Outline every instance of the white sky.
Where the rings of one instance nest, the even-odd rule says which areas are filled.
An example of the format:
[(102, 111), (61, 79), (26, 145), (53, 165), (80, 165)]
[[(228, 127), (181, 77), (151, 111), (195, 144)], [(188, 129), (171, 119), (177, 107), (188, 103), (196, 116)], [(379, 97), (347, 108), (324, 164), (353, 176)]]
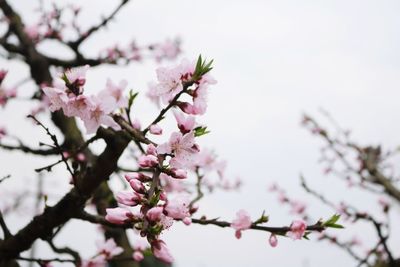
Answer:
[[(319, 107), (326, 109), (344, 126), (353, 130), (353, 138), (365, 144), (381, 143), (388, 148), (398, 145), (400, 128), (395, 119), (400, 110), (399, 102), (400, 68), (399, 57), (400, 1), (321, 1), (213, 0), (193, 1), (171, 0), (135, 0), (128, 4), (106, 31), (93, 36), (87, 43), (84, 50), (90, 54), (114, 43), (128, 43), (133, 36), (141, 44), (163, 40), (167, 37), (180, 36), (183, 41), (184, 55), (193, 60), (199, 53), (216, 61), (213, 75), (219, 83), (211, 88), (208, 113), (201, 121), (208, 125), (212, 133), (203, 139), (203, 144), (216, 149), (221, 157), (228, 160), (228, 171), (234, 179), (238, 173), (246, 184), (241, 192), (216, 194), (205, 199), (202, 206), (205, 213), (231, 220), (238, 209), (245, 208), (256, 218), (265, 208), (271, 219), (271, 225), (288, 224), (293, 218), (287, 208), (282, 208), (266, 188), (276, 180), (292, 195), (302, 199), (305, 195), (300, 188), (298, 177), (300, 172), (304, 173), (310, 183), (338, 201), (347, 198), (366, 209), (376, 198), (352, 192), (332, 178), (324, 178), (317, 162), (320, 143), (299, 126), (302, 112), (316, 114)], [(251, 266), (355, 266), (353, 260), (344, 252), (325, 243), (312, 242), (296, 242), (280, 239), (278, 249), (269, 247), (266, 233), (246, 231), (240, 241), (236, 240), (232, 229), (198, 226), (185, 227), (177, 224), (164, 238), (177, 260), (176, 267)], [(107, 77), (117, 80), (125, 77), (133, 88), (145, 92), (148, 82), (155, 78), (154, 64), (148, 62), (127, 67), (102, 67), (90, 71), (87, 88), (94, 91), (103, 87)], [(47, 140), (45, 135), (22, 118), (31, 109), (22, 103), (13, 103), (6, 111), (0, 110), (0, 124), (7, 124), (13, 134), (19, 134), (32, 143)], [(32, 169), (43, 165), (43, 160), (23, 160), (20, 154), (0, 151), (0, 160), (3, 164), (0, 175), (11, 173), (21, 182), (33, 184)], [(75, 223), (56, 240), (61, 243), (65, 241), (79, 247), (84, 255), (92, 255), (94, 240), (99, 238), (87, 225)], [(98, 14), (107, 14), (118, 1), (86, 1), (83, 22), (86, 26), (98, 21)], [(305, 198), (315, 218), (331, 216), (332, 211), (318, 204), (311, 198)], [(147, 123), (157, 111), (146, 101), (138, 105), (140, 116)], [(350, 227), (340, 233), (351, 237), (356, 231), (367, 244), (375, 234), (365, 234), (366, 227), (355, 230)], [(30, 1), (14, 1), (13, 5), (29, 16), (27, 20), (33, 21)], [(2, 67), (10, 70), (10, 79), (16, 79), (27, 71), (17, 64)], [(400, 234), (398, 228), (389, 243), (400, 250)], [(54, 55), (59, 55), (61, 49), (50, 45), (41, 48)], [(14, 231), (25, 224), (26, 220), (11, 218)], [(51, 188), (57, 192), (67, 190), (65, 177), (60, 175), (62, 189)], [(85, 238), (71, 239), (71, 233)], [(31, 133), (29, 137), (23, 135), (27, 130)]]

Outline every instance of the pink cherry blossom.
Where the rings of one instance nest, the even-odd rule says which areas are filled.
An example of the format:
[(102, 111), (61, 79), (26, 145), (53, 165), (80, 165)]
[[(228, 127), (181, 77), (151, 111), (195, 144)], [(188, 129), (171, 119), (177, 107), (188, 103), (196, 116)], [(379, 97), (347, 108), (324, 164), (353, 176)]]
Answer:
[(127, 85), (127, 81), (125, 80), (121, 80), (118, 85), (114, 84), (110, 79), (108, 79), (106, 84), (106, 88), (99, 93), (99, 97), (102, 98), (113, 98), (116, 103), (114, 104), (119, 108), (124, 108), (128, 106), (128, 101), (127, 97), (125, 97), (123, 93)]
[(104, 267), (106, 263), (106, 259), (104, 255), (102, 254), (100, 254), (93, 258), (88, 260), (83, 260), (82, 263), (82, 267)]
[(184, 192), (186, 189), (186, 187), (178, 180), (164, 173), (161, 173), (160, 176), (160, 180), (163, 186), (164, 191), (167, 192)]
[(65, 115), (70, 117), (75, 116), (79, 117), (82, 119), (89, 119), (87, 118), (91, 114), (87, 111), (93, 109), (96, 103), (93, 103), (92, 99), (84, 95), (79, 95), (75, 97), (70, 97), (63, 108), (64, 113)]
[(93, 105), (87, 112), (88, 112), (87, 116), (81, 118), (84, 122), (88, 134), (96, 132), (99, 127), (103, 125), (111, 127), (116, 130), (120, 130), (120, 126), (114, 121), (110, 115), (111, 112), (116, 109), (115, 102), (109, 99), (102, 99), (93, 95), (91, 98)]
[(306, 208), (306, 204), (300, 201), (292, 201), (290, 204), (292, 208), (291, 212), (295, 214), (303, 214)]
[(303, 237), (306, 230), (307, 224), (302, 220), (296, 220), (294, 221), (293, 221), (290, 227), (290, 231), (286, 233), (286, 235), (294, 240), (297, 240), (302, 238)]
[(167, 216), (171, 217), (175, 219), (183, 219), (187, 217), (190, 217), (189, 207), (190, 201), (189, 197), (186, 195), (180, 195), (174, 198), (175, 199), (168, 200), (164, 210), (165, 210)]
[(78, 86), (81, 87), (85, 84), (86, 80), (86, 73), (89, 68), (89, 65), (85, 65), (85, 66), (69, 69), (65, 72), (65, 76), (67, 79), (69, 84), (73, 85), (73, 84)]
[(177, 122), (178, 126), (178, 127), (183, 134), (185, 134), (193, 130), (196, 124), (195, 119), (193, 116), (187, 116), (187, 117), (180, 112), (176, 110), (174, 110), (173, 113)]
[(181, 51), (179, 45), (180, 45), (180, 41), (179, 40), (175, 40), (173, 41), (169, 39), (168, 38), (165, 42), (157, 44), (152, 46), (152, 48), (154, 51), (154, 55), (157, 61), (160, 61), (165, 58), (166, 59), (173, 59), (177, 57), (177, 56), (180, 52)]
[(244, 210), (239, 210), (236, 214), (236, 218), (232, 221), (231, 226), (233, 228), (236, 230), (235, 235), (238, 239), (241, 237), (241, 231), (244, 230), (248, 229), (251, 227), (252, 223), (250, 215)]
[(183, 90), (183, 86), (181, 80), (182, 73), (180, 72), (180, 68), (176, 67), (171, 69), (163, 67), (156, 69), (158, 83), (156, 88), (156, 93), (161, 99), (164, 104), (168, 104), (177, 94)]
[(158, 154), (169, 154), (174, 153), (174, 157), (170, 161), (170, 165), (174, 168), (184, 168), (193, 164), (194, 157), (199, 151), (198, 147), (195, 143), (194, 137), (194, 133), (192, 132), (183, 135), (179, 132), (173, 132), (168, 142), (160, 145), (157, 148)]
[(108, 239), (104, 242), (99, 242), (98, 241), (97, 246), (99, 253), (104, 255), (106, 259), (110, 259), (122, 253), (123, 251), (123, 249), (122, 248), (117, 246), (114, 240), (115, 239), (109, 238), (111, 239)]
[(151, 245), (152, 251), (154, 256), (164, 262), (169, 264), (173, 262), (174, 260), (167, 247), (164, 241), (163, 241), (159, 239), (152, 242)]
[(43, 91), (50, 101), (50, 104), (49, 108), (51, 112), (54, 112), (62, 108), (65, 108), (69, 99), (66, 93), (64, 88), (52, 87), (45, 87), (44, 86)]

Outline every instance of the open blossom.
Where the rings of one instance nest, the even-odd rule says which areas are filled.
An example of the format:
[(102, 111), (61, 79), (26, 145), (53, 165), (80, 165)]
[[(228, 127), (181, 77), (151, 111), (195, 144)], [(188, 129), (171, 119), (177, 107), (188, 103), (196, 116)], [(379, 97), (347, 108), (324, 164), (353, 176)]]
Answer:
[(160, 240), (156, 240), (151, 243), (151, 248), (154, 256), (159, 259), (166, 263), (171, 263), (175, 260), (174, 259), (170, 253), (164, 241)]
[(306, 208), (306, 204), (300, 201), (292, 201), (290, 204), (292, 208), (291, 212), (295, 214), (300, 214), (304, 213), (304, 212)]
[(87, 130), (87, 133), (94, 133), (102, 125), (111, 127), (115, 130), (120, 130), (120, 126), (111, 118), (112, 112), (127, 105), (127, 99), (122, 95), (122, 91), (126, 88), (126, 82), (122, 81), (119, 85), (115, 85), (109, 80), (105, 89), (101, 91), (96, 95), (87, 96), (83, 94), (83, 85), (85, 84), (86, 80), (85, 76), (89, 66), (85, 66), (68, 70), (60, 76), (60, 78), (55, 79), (52, 87), (47, 86), (43, 88), (44, 94), (48, 97), (50, 104), (49, 109), (53, 112), (62, 109), (65, 115), (69, 117), (76, 116), (82, 119)]
[(110, 99), (103, 99), (92, 95), (91, 100), (93, 105), (88, 111), (87, 109), (88, 115), (81, 118), (84, 122), (88, 134), (96, 132), (96, 131), (101, 125), (105, 125), (111, 127), (116, 130), (120, 130), (120, 126), (114, 121), (110, 115), (111, 112), (117, 108), (114, 101), (110, 101)]
[(83, 260), (81, 266), (84, 267), (104, 267), (106, 263), (106, 259), (104, 255), (102, 254), (100, 254), (93, 258), (88, 260)]
[(195, 143), (194, 137), (194, 133), (192, 132), (183, 135), (179, 132), (173, 132), (168, 142), (160, 145), (157, 148), (157, 154), (169, 154), (173, 153), (174, 157), (170, 161), (170, 165), (174, 168), (184, 168), (191, 165), (194, 159), (194, 157), (199, 151), (198, 147)]
[(187, 217), (190, 217), (189, 207), (190, 201), (189, 197), (186, 195), (180, 195), (175, 198), (167, 201), (167, 203), (164, 210), (165, 210), (166, 215), (175, 219), (183, 219)]
[(244, 230), (248, 229), (251, 227), (252, 223), (250, 215), (244, 210), (240, 210), (236, 213), (236, 217), (235, 220), (232, 221), (231, 226), (233, 228), (236, 230), (235, 235), (239, 240), (241, 237), (241, 231)]
[[(76, 92), (82, 93), (82, 86), (85, 84), (86, 80), (86, 73), (89, 68), (89, 64), (84, 66), (71, 69), (68, 69), (64, 74), (67, 80), (66, 86), (71, 90), (70, 86), (76, 86), (79, 90)], [(77, 93), (73, 91), (73, 93), (77, 94)]]
[(54, 87), (45, 87), (44, 86), (43, 91), (50, 101), (50, 105), (49, 108), (51, 112), (54, 112), (60, 109), (64, 109), (69, 99), (65, 91), (65, 88), (61, 87), (58, 83), (54, 83)]
[(120, 81), (118, 85), (114, 84), (110, 79), (108, 79), (106, 84), (106, 88), (99, 93), (99, 97), (101, 98), (105, 97), (106, 98), (113, 98), (115, 102), (115, 106), (119, 108), (124, 108), (128, 106), (128, 100), (126, 96), (125, 97), (123, 93), (127, 85), (127, 81), (125, 80)]
[(167, 39), (165, 42), (157, 44), (152, 46), (153, 52), (154, 50), (154, 55), (157, 61), (160, 61), (165, 58), (166, 59), (173, 59), (177, 57), (181, 50), (180, 49), (180, 41), (178, 40), (173, 40)]
[(211, 150), (207, 149), (203, 149), (196, 155), (195, 166), (193, 167), (201, 167), (202, 169), (203, 170), (207, 172), (216, 171), (220, 178), (224, 178), (225, 171), (226, 167), (226, 161), (222, 160), (217, 160), (217, 156)]
[(178, 127), (183, 134), (184, 134), (188, 133), (194, 129), (196, 122), (195, 123), (195, 118), (192, 116), (186, 116), (180, 112), (176, 110), (174, 110), (173, 113), (177, 122), (178, 126)]
[(303, 220), (296, 220), (294, 221), (293, 221), (290, 227), (290, 231), (286, 233), (286, 235), (294, 240), (300, 239), (303, 237), (306, 230), (307, 225), (306, 224)]
[(108, 239), (104, 242), (99, 242), (98, 241), (97, 246), (99, 253), (104, 255), (106, 259), (110, 259), (122, 253), (123, 251), (124, 250), (120, 247), (118, 247), (114, 240), (115, 239), (109, 238), (111, 239)]
[(216, 80), (211, 77), (212, 76), (205, 74), (198, 83), (198, 87), (191, 93), (192, 97), (192, 100), (193, 104), (191, 104), (187, 102), (181, 102), (179, 106), (185, 113), (195, 115), (202, 115), (206, 112), (207, 108), (207, 104), (208, 86), (210, 84), (215, 84)]
[(160, 99), (163, 104), (168, 104), (176, 95), (180, 93), (183, 89), (182, 79), (188, 79), (192, 74), (194, 70), (194, 64), (190, 64), (187, 60), (183, 60), (180, 65), (172, 68), (161, 67), (156, 70), (158, 84), (150, 84), (149, 92), (147, 94), (153, 102), (158, 103)]

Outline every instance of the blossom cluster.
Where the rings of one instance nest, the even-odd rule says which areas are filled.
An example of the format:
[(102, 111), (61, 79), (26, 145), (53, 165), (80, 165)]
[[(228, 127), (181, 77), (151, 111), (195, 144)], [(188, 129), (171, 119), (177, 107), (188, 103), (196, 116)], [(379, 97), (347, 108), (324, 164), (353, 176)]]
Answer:
[[(137, 161), (138, 170), (124, 174), (129, 190), (120, 191), (115, 195), (119, 206), (107, 209), (105, 218), (108, 222), (126, 227), (131, 227), (147, 240), (147, 244), (143, 244), (143, 239), (134, 244), (133, 261), (143, 261), (145, 251), (150, 249), (155, 257), (167, 263), (172, 263), (174, 259), (167, 246), (161, 237), (162, 233), (171, 227), (176, 220), (186, 225), (192, 225), (192, 215), (198, 211), (197, 201), (203, 196), (201, 192), (196, 196), (192, 196), (191, 191), (184, 183), (192, 174), (197, 177), (197, 192), (203, 186), (212, 189), (219, 186), (226, 189), (233, 189), (240, 186), (240, 181), (232, 183), (225, 178), (226, 162), (218, 160), (211, 150), (200, 148), (197, 139), (208, 132), (205, 126), (197, 122), (197, 116), (205, 113), (207, 108), (207, 97), (209, 86), (216, 82), (209, 74), (211, 63), (207, 63), (200, 58), (195, 64), (185, 60), (178, 65), (170, 68), (161, 67), (156, 70), (158, 82), (150, 85), (147, 96), (160, 107), (162, 103), (165, 107), (149, 126), (143, 129), (137, 120), (131, 120), (129, 112), (133, 96), (125, 97), (123, 91), (126, 86), (125, 80), (116, 85), (108, 79), (106, 88), (95, 95), (86, 96), (84, 93), (85, 77), (88, 66), (72, 69), (60, 74), (51, 87), (44, 87), (43, 92), (48, 98), (51, 111), (62, 110), (65, 116), (82, 118), (89, 134), (95, 132), (101, 125), (111, 127), (117, 130), (126, 129), (125, 124), (120, 124), (113, 114), (118, 109), (124, 112), (122, 118), (126, 123), (146, 140), (140, 147), (142, 152)], [(268, 221), (264, 216), (253, 222), (249, 214), (244, 210), (240, 210), (234, 220), (228, 225), (235, 230), (235, 238), (241, 238), (243, 231)], [(278, 233), (294, 239), (300, 239), (306, 234), (307, 224), (302, 220), (294, 220), (290, 226)], [(176, 129), (167, 135), (161, 123), (167, 111), (172, 111), (176, 121)], [(89, 261), (89, 266), (107, 259), (107, 255), (116, 255), (117, 248), (113, 247), (112, 253), (102, 253)], [(279, 243), (275, 232), (271, 232), (269, 243), (273, 248)], [(158, 144), (150, 140), (155, 135), (166, 138)], [(217, 174), (219, 182), (214, 183), (208, 178), (210, 173)], [(300, 214), (305, 208), (301, 205), (293, 205), (293, 209)], [(72, 156), (68, 154), (64, 154), (65, 159)], [(80, 160), (79, 155), (71, 155)]]
[[(208, 89), (208, 85), (214, 83), (213, 79), (200, 70), (199, 67), (184, 60), (178, 67), (168, 68), (161, 68), (157, 70), (158, 83), (151, 87), (148, 95), (157, 103), (161, 102), (166, 105), (174, 106), (173, 113), (177, 123), (177, 131), (172, 132), (166, 142), (159, 144), (152, 143), (148, 144), (144, 154), (138, 160), (138, 166), (144, 171), (125, 174), (125, 178), (132, 190), (118, 192), (116, 197), (120, 207), (107, 209), (106, 220), (116, 224), (131, 224), (139, 231), (141, 235), (147, 238), (154, 256), (163, 261), (169, 263), (173, 262), (173, 258), (165, 243), (160, 237), (161, 233), (172, 226), (174, 221), (181, 221), (188, 226), (192, 223), (191, 216), (197, 211), (197, 207), (188, 193), (179, 182), (187, 178), (189, 172), (194, 172), (204, 166), (204, 173), (214, 170), (222, 177), (224, 172), (225, 164), (216, 160), (208, 150), (201, 151), (196, 139), (199, 135), (199, 130), (204, 128), (197, 123), (194, 115), (203, 114), (206, 109), (205, 95)], [(164, 131), (156, 120), (148, 128), (148, 134), (162, 135)], [(192, 99), (191, 103), (178, 101), (179, 95), (188, 94)], [(140, 249), (134, 253), (133, 257), (137, 262), (143, 258)], [(189, 106), (193, 108), (181, 108)], [(174, 107), (180, 107), (180, 111)]]
[[(236, 215), (236, 218), (232, 221), (231, 226), (235, 231), (235, 235), (237, 239), (240, 239), (242, 235), (242, 231), (249, 229), (254, 225), (268, 221), (268, 218), (263, 216), (258, 220), (254, 222), (252, 221), (250, 216), (248, 212), (244, 210), (239, 210)], [(306, 233), (307, 225), (305, 221), (300, 219), (301, 220), (295, 220), (290, 224), (289, 230), (282, 234), (294, 240), (298, 240), (302, 238)], [(271, 233), (269, 239), (268, 238), (269, 243), (272, 247), (276, 247), (278, 243), (277, 237), (275, 233)]]
[(53, 112), (62, 109), (65, 115), (69, 117), (79, 117), (84, 123), (88, 133), (94, 133), (102, 125), (108, 126), (118, 130), (120, 129), (119, 125), (110, 117), (111, 113), (119, 108), (123, 108), (127, 106), (128, 101), (123, 92), (127, 84), (126, 81), (122, 81), (118, 84), (114, 84), (111, 80), (107, 80), (106, 88), (101, 91), (96, 95), (85, 96), (84, 91), (84, 87), (86, 80), (85, 75), (89, 66), (85, 66), (79, 68), (68, 70), (61, 75), (53, 81), (53, 86), (43, 88), (43, 92), (48, 97), (50, 104), (49, 108)]

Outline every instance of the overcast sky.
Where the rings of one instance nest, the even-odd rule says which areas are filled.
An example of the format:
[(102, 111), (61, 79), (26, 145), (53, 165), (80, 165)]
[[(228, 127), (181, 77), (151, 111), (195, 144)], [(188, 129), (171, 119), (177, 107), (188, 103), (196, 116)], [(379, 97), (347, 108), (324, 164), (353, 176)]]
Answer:
[[(321, 143), (300, 127), (301, 113), (306, 112), (316, 116), (320, 107), (326, 109), (345, 127), (353, 130), (353, 137), (362, 144), (382, 144), (388, 148), (399, 145), (400, 127), (397, 120), (400, 109), (399, 101), (400, 71), (400, 31), (400, 1), (341, 1), (249, 0), (245, 1), (223, 0), (184, 1), (180, 0), (134, 0), (121, 12), (107, 30), (93, 36), (83, 49), (90, 54), (116, 42), (126, 44), (134, 37), (141, 45), (180, 35), (183, 42), (184, 56), (193, 60), (200, 54), (215, 60), (213, 75), (219, 82), (210, 89), (208, 113), (201, 120), (211, 128), (211, 133), (202, 140), (202, 145), (215, 148), (220, 156), (228, 160), (228, 172), (233, 178), (240, 176), (245, 184), (240, 193), (216, 193), (202, 201), (202, 212), (231, 220), (238, 209), (245, 208), (256, 218), (265, 209), (270, 216), (272, 225), (288, 224), (293, 218), (288, 208), (279, 205), (275, 197), (266, 188), (275, 181), (282, 185), (294, 198), (304, 198), (305, 194), (299, 186), (299, 172), (305, 174), (310, 183), (338, 201), (348, 198), (358, 204), (375, 203), (376, 198), (353, 192), (332, 178), (325, 178), (317, 162)], [(195, 226), (187, 227), (176, 224), (175, 228), (163, 236), (177, 260), (176, 267), (253, 266), (307, 266), (312, 267), (355, 266), (355, 262), (344, 252), (327, 244), (313, 241), (303, 242), (280, 239), (278, 248), (273, 249), (267, 244), (267, 233), (246, 231), (240, 241), (236, 240), (232, 229), (218, 229), (212, 226)], [(145, 92), (148, 82), (155, 79), (155, 64), (148, 62), (127, 67), (103, 67), (89, 70), (87, 90), (94, 91), (103, 87), (107, 77), (117, 80), (124, 77), (134, 89)], [(8, 125), (12, 134), (21, 134), (29, 130), (31, 136), (24, 139), (33, 142), (44, 141), (46, 137), (40, 130), (36, 130), (22, 117), (31, 109), (22, 103), (14, 103), (8, 110), (0, 111), (0, 123)], [(1, 174), (11, 173), (21, 181), (33, 184), (32, 169), (42, 165), (42, 160), (24, 160), (21, 168), (21, 154), (0, 152)], [(79, 247), (84, 255), (93, 255), (93, 240), (100, 238), (85, 224), (75, 223), (60, 235), (58, 242), (67, 242)], [(82, 22), (85, 26), (97, 22), (100, 14), (108, 14), (119, 1), (85, 1)], [(145, 123), (155, 116), (157, 110), (142, 96), (137, 110)], [(310, 211), (316, 219), (329, 216), (333, 211), (317, 203), (311, 198), (305, 198), (310, 207)], [(354, 231), (351, 226), (341, 232), (343, 237), (358, 233), (365, 244), (375, 239), (374, 233), (366, 234), (367, 226)], [(33, 21), (31, 1), (11, 1), (14, 6)], [(17, 64), (5, 66), (15, 80), (27, 71)], [(41, 48), (52, 55), (69, 54), (50, 44)], [(400, 251), (400, 229), (396, 230), (390, 244)], [(57, 184), (65, 188), (49, 187), (56, 192), (68, 191), (68, 184), (63, 180)], [(22, 226), (28, 221), (15, 218), (14, 227)], [(82, 240), (71, 239), (71, 233), (79, 234)], [(22, 113), (15, 112), (17, 107)], [(77, 4), (83, 1), (72, 1)]]

